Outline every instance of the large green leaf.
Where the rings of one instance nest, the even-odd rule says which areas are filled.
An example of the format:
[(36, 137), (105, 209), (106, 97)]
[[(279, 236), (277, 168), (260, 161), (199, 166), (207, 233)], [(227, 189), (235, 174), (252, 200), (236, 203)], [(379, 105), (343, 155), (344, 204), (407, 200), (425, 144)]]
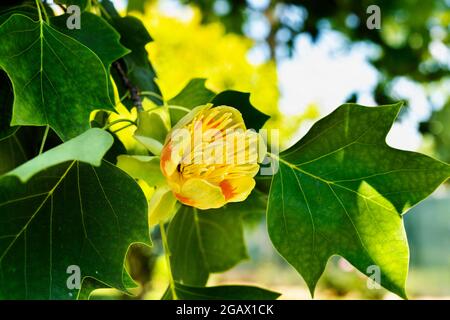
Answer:
[(205, 285), (208, 279), (210, 273), (226, 271), (242, 260), (247, 258), (247, 252), (245, 247), (241, 217), (239, 212), (236, 205), (233, 210), (227, 210), (228, 206), (218, 209), (202, 211), (196, 209), (188, 206), (182, 206), (169, 225), (168, 234), (168, 238), (169, 250), (171, 254), (171, 266), (174, 279), (188, 285)]
[(113, 89), (109, 75), (109, 71), (112, 63), (131, 51), (120, 44), (120, 36), (103, 18), (88, 12), (83, 12), (80, 17), (83, 26), (79, 29), (67, 29), (66, 22), (70, 15), (66, 14), (55, 17), (51, 19), (51, 24), (57, 28), (61, 32), (75, 39), (90, 49), (99, 57), (108, 73), (108, 85), (111, 102), (114, 104), (114, 96)]
[(15, 133), (9, 137), (0, 141), (0, 175), (12, 170), (19, 165), (23, 163), (27, 160), (27, 156), (19, 140)]
[[(8, 19), (12, 14), (16, 13), (20, 13), (25, 15), (31, 18), (36, 20), (39, 18), (37, 9), (35, 1), (28, 0), (26, 1), (13, 1), (15, 0), (4, 3), (4, 0), (0, 5), (0, 25)], [(45, 7), (48, 8), (48, 4), (43, 3)], [(52, 14), (49, 11), (48, 14)]]
[[(121, 43), (127, 48), (132, 51), (123, 58), (126, 68), (126, 73), (131, 85), (135, 87), (140, 92), (146, 91), (154, 93), (156, 95), (149, 95), (148, 98), (158, 105), (162, 105), (163, 101), (159, 97), (161, 96), (161, 92), (155, 80), (156, 76), (155, 70), (149, 60), (145, 47), (149, 42), (153, 41), (151, 37), (142, 22), (138, 19), (132, 16), (120, 17), (113, 16), (111, 23), (121, 35)], [(123, 80), (119, 74), (113, 72), (120, 96), (123, 96), (129, 89), (124, 85)], [(128, 98), (122, 102), (129, 107), (132, 101)]]
[(91, 129), (80, 136), (44, 153), (0, 178), (0, 298), (13, 299), (72, 299), (77, 297), (79, 289), (70, 288), (66, 285), (69, 275), (65, 272), (69, 266), (75, 265), (80, 268), (82, 278), (90, 277), (121, 290), (126, 290), (122, 277), (125, 256), (130, 244), (134, 242), (149, 242), (147, 219), (147, 202), (141, 190), (134, 180), (116, 167), (101, 159), (113, 142), (112, 136), (100, 129)]
[(75, 137), (88, 129), (90, 112), (96, 109), (106, 109), (113, 110), (108, 94), (107, 73), (101, 61), (94, 52), (76, 40), (56, 30), (44, 22), (37, 22), (21, 14), (14, 14), (0, 26), (0, 68), (5, 70), (12, 82), (14, 90), (14, 110), (11, 125), (50, 125), (63, 140)]
[[(239, 285), (228, 285), (209, 287), (201, 287), (189, 286), (176, 282), (175, 285), (175, 292), (177, 299), (184, 300), (273, 300), (277, 299), (280, 295), (279, 293), (260, 288), (259, 287)], [(167, 290), (163, 298), (165, 300), (173, 300), (173, 295), (171, 290)]]
[(220, 93), (211, 100), (211, 103), (216, 106), (224, 105), (233, 107), (237, 109), (241, 112), (247, 128), (257, 130), (261, 129), (264, 124), (271, 117), (261, 112), (252, 105), (250, 101), (250, 93), (246, 93), (237, 91), (229, 90)]
[[(107, 289), (112, 288), (105, 283), (95, 278), (89, 277), (85, 277), (81, 285), (81, 288), (78, 293), (77, 300), (90, 300), (92, 295), (96, 289)], [(125, 288), (129, 289), (136, 288), (137, 284), (131, 277), (124, 267), (122, 274), (122, 281)]]
[(93, 51), (100, 59), (107, 70), (108, 70), (113, 62), (131, 51), (120, 44), (120, 36), (103, 18), (88, 12), (83, 12), (80, 18), (83, 23), (83, 27), (80, 29), (68, 29), (66, 26), (66, 22), (69, 15), (66, 14), (55, 17), (51, 19), (51, 24), (55, 26), (60, 31), (75, 39)]
[(379, 266), (381, 273), (380, 285), (402, 297), (406, 297), (405, 285), (408, 269), (408, 247), (401, 214), (426, 197), (450, 176), (450, 166), (421, 154), (393, 149), (386, 144), (385, 138), (400, 109), (400, 104), (369, 108), (354, 104), (346, 104), (315, 124), (306, 136), (290, 149), (283, 152), (279, 157), (272, 155), (275, 160), (279, 159), (279, 170), (273, 178), (269, 199), (267, 220), (270, 237), (278, 252), (303, 276), (313, 294), (317, 282), (323, 271), (330, 256), (336, 254), (344, 257), (360, 271), (367, 274), (369, 265)]

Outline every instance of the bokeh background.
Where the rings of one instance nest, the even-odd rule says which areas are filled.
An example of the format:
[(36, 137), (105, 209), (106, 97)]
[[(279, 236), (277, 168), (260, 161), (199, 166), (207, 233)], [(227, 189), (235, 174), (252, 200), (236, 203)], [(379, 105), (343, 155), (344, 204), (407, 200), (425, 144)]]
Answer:
[[(355, 102), (365, 105), (385, 104), (402, 100), (406, 101), (406, 106), (388, 137), (388, 144), (397, 148), (423, 152), (450, 163), (450, 0), (444, 0), (369, 0), (323, 0), (319, 1), (303, 0), (114, 0), (115, 5), (121, 11), (141, 18), (155, 41), (146, 47), (158, 75), (158, 82), (165, 99), (174, 96), (194, 77), (207, 78), (207, 86), (216, 91), (231, 89), (250, 92), (253, 104), (272, 117), (266, 127), (281, 129), (282, 148), (286, 148), (303, 136), (315, 121), (326, 115), (345, 102)], [(407, 286), (411, 298), (450, 298), (450, 188), (444, 185), (430, 197), (411, 210), (404, 218), (411, 250), (410, 273)], [(223, 274), (213, 276), (209, 283), (242, 283), (257, 284), (281, 292), (284, 299), (310, 298), (303, 280), (273, 249), (268, 238), (262, 212), (249, 220), (246, 235), (251, 259)], [(368, 290), (365, 276), (354, 270), (344, 259), (333, 256), (319, 284), (315, 299), (395, 299), (396, 297), (382, 289)], [(148, 250), (142, 249), (132, 251), (133, 268), (132, 272), (144, 286), (140, 293), (140, 298), (159, 298), (166, 285), (164, 263)], [(370, 30), (366, 24), (368, 18), (367, 7), (376, 4), (381, 9), (381, 29)], [(106, 291), (97, 294), (105, 298)], [(110, 292), (110, 297), (118, 296)]]

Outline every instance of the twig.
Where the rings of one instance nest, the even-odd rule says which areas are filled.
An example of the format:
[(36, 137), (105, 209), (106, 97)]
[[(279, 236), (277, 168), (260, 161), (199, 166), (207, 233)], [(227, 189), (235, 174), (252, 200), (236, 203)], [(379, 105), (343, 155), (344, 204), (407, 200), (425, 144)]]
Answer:
[(139, 94), (139, 92), (138, 88), (133, 85), (127, 76), (126, 73), (123, 68), (121, 62), (117, 61), (113, 63), (113, 64), (119, 75), (125, 88), (127, 88), (130, 93), (130, 97), (134, 105), (137, 107), (138, 111), (144, 111), (142, 104), (142, 100)]

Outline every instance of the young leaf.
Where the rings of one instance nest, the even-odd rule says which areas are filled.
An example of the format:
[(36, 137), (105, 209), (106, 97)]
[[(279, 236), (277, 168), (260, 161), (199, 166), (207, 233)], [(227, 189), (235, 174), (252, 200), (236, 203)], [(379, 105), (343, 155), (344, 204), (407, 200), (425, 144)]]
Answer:
[(211, 101), (216, 94), (212, 91), (207, 89), (205, 85), (206, 79), (199, 78), (195, 78), (190, 81), (183, 90), (174, 97), (168, 101), (168, 105), (180, 106), (192, 109), (197, 106), (205, 104)]
[(149, 242), (147, 219), (147, 202), (140, 188), (133, 179), (109, 163), (101, 160), (113, 141), (112, 137), (101, 129), (91, 129), (80, 136), (35, 158), (0, 178), (0, 268), (2, 276), (0, 280), (0, 299), (76, 299), (79, 290), (77, 286), (76, 273), (67, 273), (69, 266), (79, 269), (81, 278), (92, 277), (112, 287), (122, 290), (126, 290), (122, 280), (124, 258), (130, 244), (134, 242)]
[(275, 160), (279, 159), (279, 168), (272, 182), (267, 215), (270, 238), (278, 251), (304, 278), (312, 294), (330, 256), (336, 254), (345, 258), (359, 270), (366, 274), (373, 268), (381, 270), (380, 285), (402, 297), (406, 297), (405, 284), (408, 268), (408, 247), (402, 219), (402, 214), (431, 193), (450, 176), (450, 166), (421, 154), (393, 149), (386, 144), (385, 138), (402, 105), (400, 104), (369, 108), (353, 104), (346, 104), (315, 124), (306, 136), (290, 149), (283, 152), (279, 157), (272, 155)]
[(171, 124), (172, 127), (176, 125), (190, 110), (198, 106), (208, 104), (215, 95), (216, 94), (205, 87), (205, 79), (196, 78), (191, 80), (176, 96), (168, 101), (168, 103), (171, 107), (169, 109)]
[(242, 114), (244, 120), (248, 129), (252, 129), (257, 130), (261, 129), (264, 124), (270, 117), (256, 109), (250, 102), (250, 93), (246, 93), (235, 91), (230, 90), (220, 93), (211, 100), (211, 103), (216, 106), (224, 105), (233, 107), (239, 110)]
[[(175, 287), (176, 298), (182, 300), (273, 300), (277, 299), (280, 295), (279, 293), (253, 286), (237, 285), (228, 285), (209, 287), (201, 287), (189, 286), (176, 282)], [(171, 290), (168, 289), (164, 295), (163, 300), (172, 300), (173, 296)]]
[(76, 40), (61, 33), (44, 22), (36, 22), (26, 16), (19, 14), (14, 14), (0, 26), (0, 68), (5, 70), (13, 83), (14, 91), (14, 110), (11, 125), (50, 125), (63, 140), (67, 140), (81, 134), (89, 128), (89, 118), (90, 112), (96, 109), (104, 109), (113, 110), (109, 99), (107, 81), (107, 73), (101, 61), (94, 52)]
[(189, 285), (205, 285), (208, 279), (210, 273), (226, 271), (234, 266), (239, 262), (248, 257), (244, 242), (242, 222), (238, 210), (238, 206), (230, 206), (235, 210), (227, 210), (227, 206), (219, 209), (200, 211), (192, 207), (182, 206), (169, 225), (168, 234), (168, 239), (169, 249), (171, 253), (171, 266), (173, 275), (176, 280)]
[(165, 177), (163, 175), (160, 168), (160, 158), (153, 156), (140, 156), (120, 155), (117, 159), (117, 166), (126, 172), (134, 178), (143, 180), (151, 187), (161, 186), (166, 183)]

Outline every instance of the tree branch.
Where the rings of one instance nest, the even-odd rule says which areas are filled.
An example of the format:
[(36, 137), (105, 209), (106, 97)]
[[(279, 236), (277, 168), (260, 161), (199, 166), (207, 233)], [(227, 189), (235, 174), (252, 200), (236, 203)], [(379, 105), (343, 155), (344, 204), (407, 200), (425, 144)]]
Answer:
[(144, 111), (142, 104), (142, 100), (139, 94), (139, 91), (137, 87), (133, 85), (123, 68), (123, 67), (120, 61), (117, 61), (113, 63), (114, 68), (116, 69), (122, 81), (123, 86), (129, 91), (131, 100), (132, 100), (133, 104), (137, 107), (138, 111)]

